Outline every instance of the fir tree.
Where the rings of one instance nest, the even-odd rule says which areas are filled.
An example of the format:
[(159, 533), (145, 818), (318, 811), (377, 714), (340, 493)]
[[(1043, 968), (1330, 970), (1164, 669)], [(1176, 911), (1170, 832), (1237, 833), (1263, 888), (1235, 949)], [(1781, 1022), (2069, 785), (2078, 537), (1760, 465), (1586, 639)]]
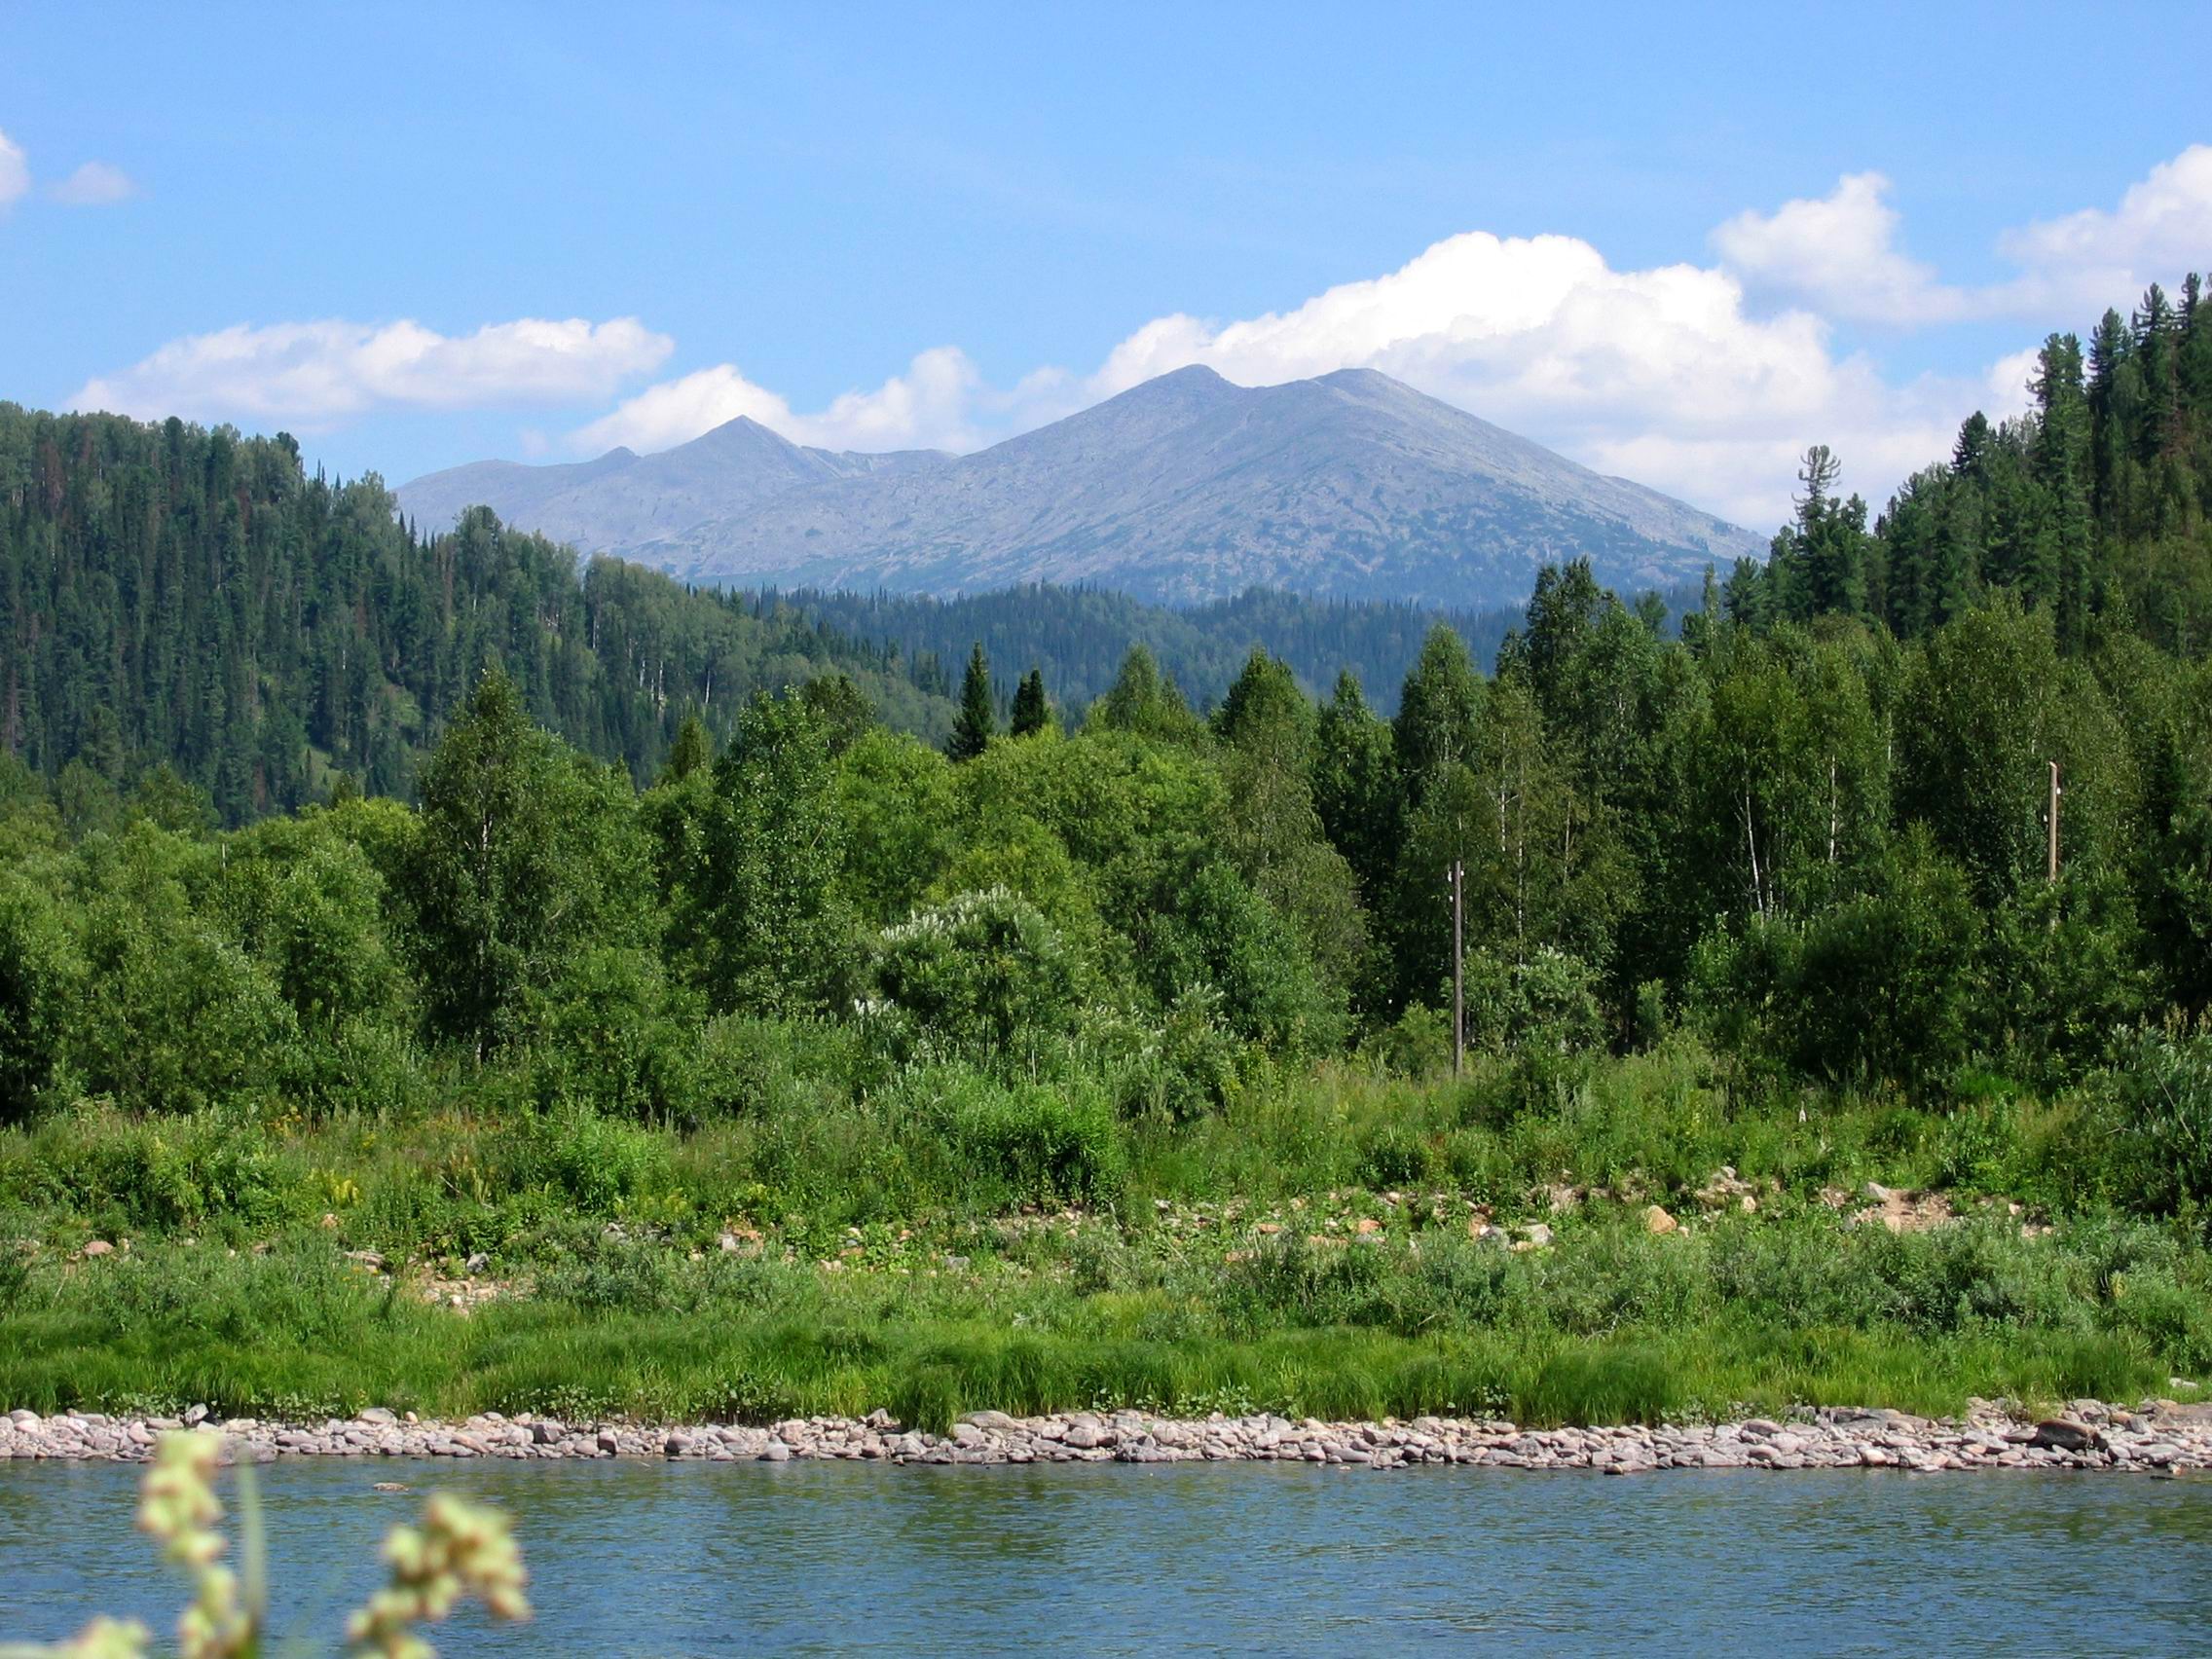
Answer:
[(996, 716), (987, 660), (979, 641), (974, 645), (963, 681), (958, 713), (946, 749), (947, 756), (957, 763), (980, 756), (996, 732)]
[(1033, 666), (1020, 682), (1012, 707), (1010, 732), (1014, 738), (1032, 736), (1046, 731), (1053, 722), (1052, 711), (1047, 695), (1041, 671)]

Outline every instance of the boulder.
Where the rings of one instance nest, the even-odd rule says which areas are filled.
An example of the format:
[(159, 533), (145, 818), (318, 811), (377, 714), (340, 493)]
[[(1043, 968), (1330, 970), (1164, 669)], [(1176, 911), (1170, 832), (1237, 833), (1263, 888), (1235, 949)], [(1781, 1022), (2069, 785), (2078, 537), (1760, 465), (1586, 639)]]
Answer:
[(2085, 1424), (2070, 1419), (2048, 1419), (2038, 1423), (2029, 1444), (2035, 1447), (2076, 1453), (2105, 1450), (2106, 1442), (2099, 1432)]

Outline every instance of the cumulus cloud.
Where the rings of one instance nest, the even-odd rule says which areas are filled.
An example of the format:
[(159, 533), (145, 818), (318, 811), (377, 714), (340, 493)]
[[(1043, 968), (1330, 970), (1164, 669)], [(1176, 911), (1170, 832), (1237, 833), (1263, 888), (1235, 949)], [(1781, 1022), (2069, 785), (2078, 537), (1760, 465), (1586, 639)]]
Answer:
[[(1606, 471), (1650, 484), (1751, 526), (1787, 517), (1797, 457), (1810, 442), (1829, 443), (1847, 462), (1847, 483), (1879, 501), (1907, 472), (1948, 452), (1959, 421), (1978, 407), (1997, 418), (2024, 410), (2033, 350), (2009, 355), (1983, 374), (1891, 376), (1867, 353), (1836, 349), (1836, 321), (1922, 325), (2005, 316), (2066, 328), (2199, 260), (2212, 244), (2212, 146), (2194, 146), (2127, 189), (2116, 209), (2090, 209), (2009, 233), (1999, 249), (2022, 268), (2017, 279), (1977, 288), (1952, 284), (1907, 254), (1882, 174), (1847, 174), (1828, 195), (1737, 215), (1713, 233), (1718, 263), (1618, 270), (1589, 241), (1562, 235), (1505, 239), (1478, 231), (1444, 239), (1390, 274), (1339, 285), (1287, 310), (1226, 322), (1176, 313), (1142, 324), (1088, 377), (1044, 370), (1004, 394), (978, 384), (959, 354), (930, 399), (907, 398), (903, 379), (840, 401), (821, 417), (796, 417), (763, 389), (740, 383), (769, 409), (755, 416), (790, 435), (873, 448), (923, 440), (962, 449), (970, 432), (1003, 436), (1193, 362), (1240, 384), (1269, 385), (1354, 366), (1375, 368)], [(837, 410), (869, 412), (868, 422), (830, 420)]]
[(596, 453), (619, 445), (645, 452), (673, 447), (729, 421), (747, 416), (794, 442), (831, 449), (876, 451), (909, 448), (972, 449), (1003, 433), (1017, 394), (1000, 394), (986, 387), (971, 360), (958, 348), (940, 347), (918, 353), (904, 373), (888, 378), (878, 388), (844, 392), (814, 414), (796, 413), (785, 398), (756, 384), (732, 364), (719, 364), (647, 388), (571, 435), (577, 449)]
[(722, 363), (646, 388), (572, 435), (577, 447), (599, 452), (621, 446), (647, 453), (672, 448), (732, 420), (747, 417), (788, 436), (795, 420), (786, 399), (750, 381), (732, 365)]
[(1877, 172), (1847, 175), (1825, 198), (1792, 201), (1769, 215), (1748, 210), (1716, 228), (1712, 240), (1725, 268), (1738, 275), (1754, 294), (1806, 302), (1830, 317), (1908, 325), (1974, 318), (2036, 318), (2081, 326), (2085, 314), (2126, 304), (2150, 284), (2200, 265), (2212, 243), (2212, 145), (2198, 144), (2158, 165), (2125, 191), (2115, 209), (2089, 208), (2006, 232), (1997, 249), (2019, 273), (2004, 281), (1970, 287), (1946, 284), (1899, 247), (1899, 215), (1885, 199), (1890, 182)]
[(1828, 316), (1890, 323), (1922, 323), (1956, 318), (1970, 303), (1964, 294), (1937, 281), (1934, 269), (1905, 255), (1898, 245), (1899, 215), (1885, 200), (1891, 181), (1876, 171), (1844, 176), (1825, 198), (1793, 200), (1769, 215), (1748, 210), (1715, 228), (1712, 240), (1724, 264), (1754, 289), (1811, 300)]
[(231, 328), (174, 340), (121, 374), (89, 381), (69, 402), (77, 409), (102, 409), (150, 418), (174, 414), (212, 419), (289, 423), (311, 428), (383, 405), (450, 408), (529, 403), (563, 404), (608, 396), (624, 382), (660, 366), (674, 347), (671, 340), (627, 317), (602, 322), (528, 318), (484, 326), (472, 334), (449, 338), (411, 320), (376, 325), (338, 320)]
[(2000, 250), (2024, 269), (2020, 278), (1994, 291), (2009, 310), (2029, 312), (2057, 306), (2077, 310), (2121, 306), (2154, 281), (2171, 282), (2177, 272), (2200, 268), (2212, 246), (2212, 145), (2196, 143), (2127, 188), (2115, 210), (2090, 208), (2009, 232), (2000, 241)]
[(112, 165), (97, 161), (88, 161), (51, 189), (54, 199), (65, 204), (84, 206), (109, 205), (129, 200), (138, 194), (138, 187), (125, 172)]
[(1092, 384), (1107, 393), (1190, 362), (1204, 363), (1239, 384), (1268, 384), (1351, 366), (1372, 367), (1605, 471), (1650, 484), (1744, 524), (1764, 527), (1786, 517), (1796, 457), (1809, 442), (1829, 442), (1868, 491), (1883, 490), (1931, 455), (1946, 450), (1956, 424), (1983, 398), (1980, 384), (1929, 377), (1896, 386), (1864, 355), (1837, 355), (1826, 320), (1801, 309), (1755, 314), (1738, 278), (1724, 270), (1686, 265), (1618, 271), (1591, 243), (1562, 236), (1511, 239), (1471, 232), (1435, 244), (1394, 274), (1335, 287), (1290, 311), (1219, 325), (1175, 315), (1145, 325), (1113, 350)]
[(25, 152), (0, 129), (0, 209), (4, 209), (28, 192), (31, 180)]

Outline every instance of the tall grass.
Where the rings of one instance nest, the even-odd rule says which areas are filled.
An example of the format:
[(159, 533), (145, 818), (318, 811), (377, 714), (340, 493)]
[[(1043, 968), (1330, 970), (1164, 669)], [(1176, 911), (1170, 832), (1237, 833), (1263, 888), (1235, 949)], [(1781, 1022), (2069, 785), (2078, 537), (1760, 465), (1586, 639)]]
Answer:
[(2115, 1222), (2032, 1240), (1997, 1221), (1904, 1237), (1807, 1217), (1716, 1223), (1691, 1236), (1652, 1237), (1626, 1222), (1564, 1221), (1554, 1249), (1518, 1255), (1435, 1232), (1334, 1246), (1290, 1239), (1198, 1257), (1132, 1248), (1090, 1272), (1034, 1270), (1023, 1250), (946, 1272), (849, 1270), (718, 1255), (696, 1263), (657, 1245), (608, 1243), (544, 1268), (535, 1296), (489, 1304), (464, 1316), (391, 1293), (313, 1237), (261, 1257), (182, 1245), (127, 1260), (38, 1266), (0, 1327), (0, 1397), (44, 1411), (73, 1406), (166, 1412), (199, 1401), (224, 1414), (283, 1417), (345, 1415), (372, 1403), (448, 1416), (486, 1411), (753, 1420), (886, 1407), (905, 1421), (940, 1427), (960, 1411), (1141, 1406), (1178, 1412), (1263, 1409), (1334, 1418), (1496, 1412), (1533, 1422), (1636, 1420), (1823, 1401), (1955, 1410), (1969, 1394), (2136, 1396), (2169, 1373), (2212, 1366), (2206, 1258), (2153, 1228)]
[[(378, 1403), (448, 1415), (482, 1410), (749, 1419), (879, 1407), (933, 1424), (968, 1408), (1246, 1405), (1312, 1416), (1493, 1410), (1535, 1420), (1618, 1420), (1806, 1400), (1954, 1407), (1969, 1393), (2120, 1394), (2212, 1366), (2212, 1266), (2188, 1220), (2154, 1222), (2114, 1212), (2110, 1099), (2034, 1100), (1996, 1079), (1968, 1079), (1956, 1100), (1806, 1092), (1741, 1070), (1680, 1037), (1628, 1057), (1478, 1059), (1465, 1079), (1410, 1079), (1355, 1059), (1245, 1075), (1203, 1116), (1124, 1115), (1083, 1083), (997, 1080), (964, 1064), (920, 1064), (840, 1081), (850, 1058), (767, 1026), (732, 1051), (728, 1113), (685, 1129), (470, 1093), (436, 1111), (317, 1118), (132, 1117), (92, 1103), (0, 1134), (0, 1404), (162, 1408), (198, 1402), (247, 1416), (317, 1416)], [(1949, 1188), (1975, 1221), (1917, 1236), (1848, 1225), (1831, 1200), (1866, 1182)], [(398, 1275), (482, 1254), (520, 1296), (458, 1316), (397, 1289)], [(1518, 1255), (1465, 1235), (1475, 1203), (1503, 1223), (1544, 1218), (1557, 1247)], [(1756, 1212), (1705, 1215), (1694, 1193), (1725, 1164), (1758, 1193)], [(2058, 1222), (2044, 1238), (1975, 1194), (2007, 1194)], [(1652, 1198), (1695, 1224), (1660, 1238), (1636, 1219)], [(132, 1246), (92, 1262), (70, 1254), (92, 1236)], [(1555, 1215), (1549, 1192), (1566, 1185), (1599, 1197)], [(369, 1274), (344, 1251), (383, 1254), (395, 1276)]]

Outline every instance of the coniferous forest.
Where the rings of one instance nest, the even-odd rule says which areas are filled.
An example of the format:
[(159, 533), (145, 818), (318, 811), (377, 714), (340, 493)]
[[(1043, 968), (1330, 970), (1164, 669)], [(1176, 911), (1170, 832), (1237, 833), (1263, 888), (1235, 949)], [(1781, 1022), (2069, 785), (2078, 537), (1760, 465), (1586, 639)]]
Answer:
[[(1042, 667), (976, 648), (927, 687), (856, 604), (823, 621), (571, 556), (478, 515), (428, 540), (394, 521), (381, 487), (306, 478), (290, 442), (92, 418), (0, 415), (0, 635), (8, 640), (0, 930), (0, 1206), (27, 1235), (274, 1238), (286, 1272), (334, 1272), (332, 1243), (530, 1281), (538, 1300), (675, 1345), (660, 1370), (546, 1356), (465, 1377), (425, 1337), (379, 1385), (481, 1409), (581, 1388), (602, 1409), (792, 1411), (898, 1392), (913, 1420), (1092, 1395), (1376, 1415), (1456, 1407), (1630, 1417), (1757, 1399), (1954, 1400), (1972, 1388), (2104, 1394), (2212, 1365), (2212, 313), (2196, 278), (2043, 349), (2030, 416), (1966, 427), (1876, 515), (1816, 448), (1769, 561), (1721, 572), (1677, 630), (1659, 602), (1623, 603), (1576, 564), (1545, 571), (1490, 672), (1442, 625), (1392, 687), (1344, 675), (1315, 699), (1281, 657), (1254, 650), (1208, 714), (1141, 647), (1080, 708)], [(0, 1346), (0, 1392), (45, 1401), (177, 1387), (192, 1320), (121, 1275), (9, 1281), (40, 1310)], [(237, 1402), (342, 1399), (350, 1383), (294, 1322), (356, 1316), (336, 1288), (222, 1374)], [(1926, 1194), (1952, 1227), (1854, 1226), (1865, 1182)], [(1452, 866), (1463, 866), (1465, 1070), (1452, 1070)], [(271, 1294), (247, 1256), (190, 1269), (208, 1307)], [(551, 1331), (486, 1318), (470, 1343)]]
[(232, 824), (327, 799), (334, 788), (406, 796), (420, 753), (492, 662), (500, 664), (535, 719), (585, 752), (653, 773), (686, 710), (718, 722), (751, 691), (846, 672), (893, 720), (926, 731), (945, 710), (870, 651), (775, 606), (701, 593), (612, 560), (579, 564), (568, 549), (503, 529), (487, 511), (428, 539), (394, 519), (391, 498), (375, 477), (338, 486), (304, 474), (296, 443), (166, 423), (154, 427), (107, 416), (47, 416), (0, 404), (0, 637), (8, 642), (0, 747), (77, 801), (164, 765)]

